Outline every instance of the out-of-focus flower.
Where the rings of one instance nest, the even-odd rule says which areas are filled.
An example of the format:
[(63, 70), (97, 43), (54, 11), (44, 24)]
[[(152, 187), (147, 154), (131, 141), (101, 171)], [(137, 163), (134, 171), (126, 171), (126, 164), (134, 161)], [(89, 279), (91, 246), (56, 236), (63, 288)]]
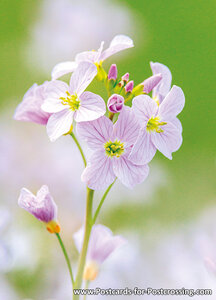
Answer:
[(75, 63), (73, 62), (64, 62), (56, 65), (52, 71), (52, 79), (54, 80), (58, 78), (63, 75), (67, 74), (74, 71), (79, 62), (87, 61), (93, 63), (94, 63), (98, 66), (100, 66), (104, 60), (116, 53), (123, 50), (133, 47), (133, 41), (128, 36), (122, 35), (118, 35), (113, 38), (113, 39), (107, 49), (103, 51), (103, 48), (104, 42), (100, 42), (102, 43), (97, 51), (91, 50), (93, 51), (88, 51), (82, 52), (76, 55), (75, 59)]
[(158, 104), (162, 103), (163, 100), (170, 90), (171, 86), (172, 76), (170, 71), (168, 67), (160, 63), (156, 62), (157, 63), (150, 62), (150, 64), (152, 71), (155, 76), (160, 74), (162, 76), (162, 80), (153, 88), (153, 93), (152, 95), (154, 100), (156, 100)]
[(114, 94), (108, 99), (107, 106), (110, 112), (114, 113), (118, 113), (123, 109), (124, 103), (124, 97), (120, 95), (116, 94)]
[(27, 211), (33, 215), (39, 220), (45, 223), (46, 223), (47, 229), (50, 233), (58, 233), (60, 232), (60, 228), (59, 224), (57, 220), (57, 207), (51, 195), (47, 186), (43, 185), (38, 191), (36, 196), (30, 192), (30, 191), (25, 188), (22, 188), (18, 201), (19, 206)]
[(41, 105), (43, 104), (45, 97), (45, 90), (48, 83), (49, 82), (45, 82), (41, 85), (37, 85), (36, 83), (28, 90), (24, 96), (23, 100), (18, 106), (16, 110), (14, 115), (14, 119), (20, 121), (24, 121), (37, 123), (42, 125), (46, 125), (50, 115), (49, 113), (45, 112), (41, 109)]
[(112, 64), (109, 70), (108, 75), (108, 80), (116, 80), (117, 78), (117, 68), (116, 64)]
[(54, 141), (62, 135), (67, 133), (71, 130), (73, 119), (77, 122), (90, 121), (98, 118), (105, 114), (106, 108), (104, 101), (100, 96), (90, 92), (84, 92), (84, 91), (97, 74), (97, 69), (94, 64), (87, 62), (81, 62), (71, 77), (69, 87), (65, 82), (56, 80), (49, 82), (46, 91), (46, 98), (42, 107), (43, 110), (54, 114), (49, 119), (47, 125), (47, 132), (51, 141)]
[(129, 80), (129, 73), (124, 74), (121, 78), (121, 80), (125, 83), (127, 83)]
[(9, 265), (10, 265), (11, 259), (8, 247), (7, 246), (2, 239), (2, 234), (9, 222), (10, 216), (9, 211), (5, 209), (0, 209), (0, 271), (4, 271), (8, 269)]
[[(123, 245), (127, 241), (123, 237), (119, 236), (114, 236), (109, 228), (99, 224), (93, 226), (89, 242), (86, 263), (83, 276), (85, 280), (93, 280), (97, 277), (99, 270), (101, 264), (118, 248)], [(77, 248), (79, 252), (81, 251), (84, 235), (84, 231), (82, 227), (78, 232), (74, 234), (74, 240)]]
[(157, 149), (165, 156), (170, 159), (172, 159), (172, 153), (178, 150), (182, 142), (182, 138), (181, 129), (175, 125), (180, 121), (176, 117), (183, 109), (185, 102), (184, 94), (181, 88), (174, 85), (173, 87), (159, 107), (155, 101), (148, 96), (144, 95), (137, 96), (133, 100), (132, 108), (140, 123), (141, 128), (138, 137), (129, 157), (134, 163), (141, 164), (149, 163), (154, 156)]
[(136, 140), (139, 130), (139, 125), (135, 117), (131, 108), (125, 106), (121, 112), (116, 123), (113, 125), (110, 119), (104, 116), (92, 122), (82, 122), (77, 124), (77, 131), (81, 138), (85, 140), (90, 148), (95, 151), (89, 160), (87, 166), (82, 175), (82, 180), (87, 183), (88, 187), (96, 190), (106, 188), (118, 177), (125, 186), (132, 188), (136, 185), (144, 181), (148, 175), (149, 169), (147, 165), (136, 165), (128, 159), (132, 146)]

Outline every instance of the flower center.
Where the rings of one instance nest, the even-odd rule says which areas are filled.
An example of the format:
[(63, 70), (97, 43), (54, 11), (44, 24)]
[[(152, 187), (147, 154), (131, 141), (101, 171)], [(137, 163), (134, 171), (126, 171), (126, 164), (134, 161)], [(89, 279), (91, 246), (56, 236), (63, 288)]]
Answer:
[(67, 97), (60, 97), (61, 103), (64, 105), (69, 105), (71, 110), (76, 111), (74, 110), (78, 110), (80, 106), (80, 102), (77, 95), (78, 94), (72, 95), (67, 91), (66, 90)]
[(156, 118), (151, 117), (148, 122), (147, 125), (147, 131), (149, 132), (154, 131), (158, 133), (163, 132), (163, 131), (164, 130), (159, 127), (165, 125), (168, 123), (164, 122), (159, 122), (159, 117), (154, 117)]
[(114, 157), (112, 156), (120, 157), (124, 152), (124, 144), (119, 141), (120, 140), (115, 140), (114, 142), (110, 141), (106, 142), (104, 145), (105, 151), (107, 156)]

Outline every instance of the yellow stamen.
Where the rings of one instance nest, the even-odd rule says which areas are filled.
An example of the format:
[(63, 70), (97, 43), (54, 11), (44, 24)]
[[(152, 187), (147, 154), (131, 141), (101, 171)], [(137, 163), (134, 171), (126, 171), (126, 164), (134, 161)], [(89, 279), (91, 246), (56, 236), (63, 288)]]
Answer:
[(159, 117), (151, 117), (148, 122), (147, 125), (147, 131), (149, 132), (154, 131), (158, 133), (164, 132), (162, 131), (164, 130), (159, 127), (168, 124), (165, 122), (159, 122)]
[(58, 221), (53, 220), (49, 222), (47, 224), (46, 222), (46, 227), (49, 232), (52, 233), (59, 233), (60, 231), (60, 225)]
[(67, 91), (66, 90), (67, 97), (62, 97), (58, 98), (60, 99), (62, 104), (65, 105), (69, 105), (71, 110), (76, 111), (74, 110), (78, 110), (80, 106), (80, 102), (78, 98), (77, 94), (72, 95)]
[(114, 157), (112, 156), (120, 157), (124, 152), (124, 144), (119, 141), (120, 140), (115, 140), (114, 142), (110, 141), (106, 142), (104, 145), (105, 151), (107, 156)]

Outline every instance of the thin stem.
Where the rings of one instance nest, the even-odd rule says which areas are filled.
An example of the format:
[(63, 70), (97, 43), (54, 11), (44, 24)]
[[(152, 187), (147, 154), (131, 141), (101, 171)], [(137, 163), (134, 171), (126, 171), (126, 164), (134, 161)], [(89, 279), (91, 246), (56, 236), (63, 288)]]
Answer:
[[(87, 188), (86, 211), (85, 229), (84, 238), (83, 244), (79, 259), (78, 265), (78, 269), (76, 278), (74, 286), (75, 289), (79, 289), (81, 287), (82, 283), (82, 279), (85, 265), (86, 257), (88, 246), (90, 236), (93, 223), (92, 222), (92, 212), (93, 200), (94, 190)], [(75, 295), (74, 294), (74, 299), (79, 299), (79, 296)]]
[[(90, 281), (87, 280), (85, 283), (85, 289), (88, 289)], [(86, 293), (83, 298), (83, 300), (86, 300), (87, 298), (87, 293)]]
[(64, 255), (69, 271), (71, 280), (72, 282), (72, 286), (74, 285), (74, 281), (71, 265), (70, 260), (67, 253), (66, 249), (62, 240), (59, 234), (60, 233), (56, 233), (56, 235), (58, 239)]
[(79, 143), (74, 133), (72, 131), (70, 134), (74, 140), (79, 150), (83, 160), (85, 166), (85, 168), (87, 164), (85, 156), (80, 144)]
[(117, 178), (113, 181), (113, 182), (107, 189), (102, 197), (100, 202), (97, 208), (93, 218), (93, 224), (95, 224), (97, 218), (103, 204), (105, 200), (107, 195), (114, 184), (115, 183)]

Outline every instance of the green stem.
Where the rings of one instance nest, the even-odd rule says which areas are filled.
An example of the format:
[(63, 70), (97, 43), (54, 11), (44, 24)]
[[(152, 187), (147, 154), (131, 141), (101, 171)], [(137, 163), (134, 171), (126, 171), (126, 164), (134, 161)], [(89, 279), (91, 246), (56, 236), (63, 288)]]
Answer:
[(70, 134), (74, 140), (79, 150), (83, 160), (85, 166), (85, 168), (87, 164), (85, 156), (83, 151), (74, 133), (72, 131)]
[[(92, 222), (92, 212), (93, 200), (94, 190), (87, 188), (86, 211), (85, 230), (83, 244), (79, 259), (78, 265), (78, 269), (76, 278), (74, 286), (75, 289), (79, 289), (81, 287), (82, 283), (82, 279), (85, 265), (86, 257), (88, 246), (90, 236), (93, 223)], [(79, 296), (76, 295), (75, 294), (73, 299), (79, 299)]]
[(71, 280), (72, 282), (72, 287), (74, 284), (74, 282), (72, 270), (70, 260), (69, 258), (63, 242), (59, 234), (60, 233), (56, 233), (56, 235), (58, 239), (64, 255), (69, 271)]
[(105, 200), (107, 195), (114, 184), (115, 183), (117, 178), (113, 181), (113, 182), (107, 189), (102, 197), (100, 202), (97, 208), (93, 218), (93, 224), (95, 224), (97, 218), (103, 204)]
[[(90, 281), (89, 283), (88, 279), (85, 284), (85, 289), (88, 289)], [(83, 300), (86, 300), (87, 298), (87, 293), (86, 293), (83, 298)]]

